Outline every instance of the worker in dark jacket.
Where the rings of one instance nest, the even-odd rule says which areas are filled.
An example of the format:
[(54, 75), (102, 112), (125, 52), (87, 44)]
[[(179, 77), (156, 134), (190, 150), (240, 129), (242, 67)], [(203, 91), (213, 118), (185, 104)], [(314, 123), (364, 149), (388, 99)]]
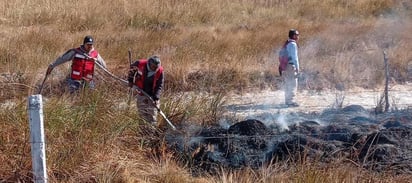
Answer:
[[(130, 66), (130, 70), (128, 76), (129, 87), (138, 87), (137, 101), (137, 105), (139, 113), (144, 120), (153, 124), (157, 126), (157, 113), (160, 106), (160, 102), (159, 102), (164, 83), (164, 79), (163, 68), (161, 65), (160, 57), (156, 56), (152, 56), (147, 59), (141, 59), (136, 61)], [(139, 91), (140, 90), (144, 91), (148, 95), (146, 95)]]

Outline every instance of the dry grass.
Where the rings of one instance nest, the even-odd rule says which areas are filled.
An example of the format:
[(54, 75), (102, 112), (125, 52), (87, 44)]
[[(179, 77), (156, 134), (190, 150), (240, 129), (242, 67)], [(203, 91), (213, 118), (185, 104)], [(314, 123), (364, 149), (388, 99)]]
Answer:
[[(277, 87), (277, 51), (283, 43), (290, 28), (297, 28), (301, 31), (300, 53), (302, 69), (316, 89), (331, 89), (337, 86), (374, 88), (383, 83), (383, 50), (388, 50), (392, 82), (406, 82), (412, 78), (410, 67), (412, 61), (411, 48), (412, 37), (407, 30), (411, 30), (412, 3), (401, 0), (316, 0), (312, 1), (286, 0), (196, 0), (192, 1), (174, 0), (169, 1), (153, 0), (76, 1), (72, 0), (6, 0), (0, 2), (0, 88), (1, 111), (0, 116), (0, 182), (31, 181), (31, 166), (26, 96), (37, 92), (47, 66), (67, 49), (79, 45), (85, 35), (93, 35), (96, 39), (96, 46), (106, 61), (110, 71), (118, 76), (124, 77), (128, 65), (127, 49), (133, 50), (133, 59), (144, 58), (158, 53), (166, 70), (166, 87), (162, 107), (171, 119), (178, 124), (188, 121), (204, 125), (214, 123), (221, 114), (222, 96), (229, 91), (241, 92)], [(332, 165), (328, 167), (305, 166), (286, 169), (278, 164), (258, 170), (223, 171), (218, 175), (195, 177), (191, 176), (189, 167), (173, 157), (162, 145), (162, 136), (152, 136), (141, 132), (142, 124), (132, 104), (131, 109), (125, 108), (128, 90), (107, 77), (100, 78), (100, 84), (95, 92), (85, 94), (74, 100), (65, 93), (63, 80), (69, 68), (67, 64), (55, 69), (47, 81), (44, 89), (48, 172), (51, 182), (231, 182), (407, 182), (409, 177), (373, 173), (351, 166)], [(189, 91), (217, 94), (204, 96), (175, 94)]]

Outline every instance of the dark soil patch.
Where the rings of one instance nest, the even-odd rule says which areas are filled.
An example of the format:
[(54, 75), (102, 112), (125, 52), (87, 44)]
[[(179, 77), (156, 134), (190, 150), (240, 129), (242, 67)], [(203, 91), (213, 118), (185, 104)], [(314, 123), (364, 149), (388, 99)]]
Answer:
[[(271, 125), (267, 126), (259, 120), (252, 119), (238, 122), (226, 129), (219, 127), (202, 128), (184, 138), (175, 134), (168, 137), (169, 147), (179, 154), (185, 156), (195, 170), (210, 172), (218, 171), (222, 168), (235, 169), (246, 167), (258, 168), (264, 165), (281, 161), (291, 162), (302, 161), (303, 157), (307, 161), (329, 162), (344, 159), (348, 159), (362, 167), (374, 171), (389, 171), (397, 173), (412, 173), (412, 111), (400, 111), (378, 115), (371, 114), (361, 106), (349, 106), (339, 110), (329, 110), (319, 114), (311, 114), (309, 119), (308, 115), (301, 115), (308, 119), (301, 121), (291, 120), (287, 129), (279, 131), (278, 127)], [(333, 119), (330, 123), (327, 119)]]

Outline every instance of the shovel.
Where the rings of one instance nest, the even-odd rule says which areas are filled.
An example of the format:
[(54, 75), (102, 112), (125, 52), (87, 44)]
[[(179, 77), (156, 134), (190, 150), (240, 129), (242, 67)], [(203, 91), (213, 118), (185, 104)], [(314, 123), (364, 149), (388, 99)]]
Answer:
[[(128, 108), (130, 107), (130, 103), (133, 97), (133, 91), (131, 87), (129, 90), (129, 94), (127, 104)], [(129, 48), (128, 53), (129, 66), (129, 68), (132, 63), (132, 58), (131, 51)]]

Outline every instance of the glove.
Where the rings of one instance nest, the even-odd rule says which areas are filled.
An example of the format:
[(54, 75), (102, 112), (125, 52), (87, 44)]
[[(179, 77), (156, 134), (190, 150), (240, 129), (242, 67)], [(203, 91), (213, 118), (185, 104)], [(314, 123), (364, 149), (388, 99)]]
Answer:
[(155, 106), (159, 107), (160, 103), (159, 100), (154, 100), (154, 102)]
[(137, 71), (138, 71), (138, 67), (134, 66), (131, 66), (129, 70), (129, 76), (135, 77), (134, 76)]

